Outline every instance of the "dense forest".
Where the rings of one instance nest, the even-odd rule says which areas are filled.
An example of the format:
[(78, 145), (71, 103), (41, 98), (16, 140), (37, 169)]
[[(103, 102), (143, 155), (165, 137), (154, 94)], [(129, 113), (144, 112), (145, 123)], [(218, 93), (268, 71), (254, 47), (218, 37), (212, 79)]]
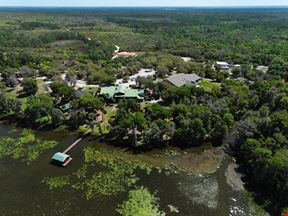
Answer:
[[(235, 157), (240, 165), (240, 171), (244, 173), (247, 188), (253, 192), (257, 201), (273, 215), (279, 214), (288, 204), (288, 111), (288, 11), (283, 9), (249, 9), (213, 10), (179, 9), (175, 10), (153, 9), (132, 9), (112, 10), (104, 9), (79, 10), (67, 9), (57, 10), (33, 10), (1, 9), (0, 16), (0, 106), (1, 118), (14, 120), (27, 127), (51, 129), (64, 126), (70, 129), (83, 131), (89, 128), (109, 142), (141, 152), (156, 148), (164, 148), (169, 145), (187, 148), (211, 143), (215, 146), (226, 144), (227, 151)], [(162, 100), (158, 103), (146, 103), (131, 99), (115, 101), (99, 96), (99, 91), (102, 86), (113, 85), (117, 79), (127, 79), (143, 68), (151, 68), (157, 72), (153, 77), (140, 77), (136, 79), (137, 87), (151, 92), (150, 97)], [(201, 85), (170, 86), (164, 79), (174, 73), (197, 74), (204, 80)], [(120, 51), (135, 52), (135, 56), (112, 59), (116, 44), (120, 47)], [(234, 67), (228, 72), (214, 66), (215, 62), (222, 60), (241, 67)], [(98, 87), (78, 89), (73, 85), (78, 79)], [(102, 112), (106, 119), (101, 122), (97, 121), (98, 114)], [(45, 79), (52, 83), (49, 92), (44, 84)], [(229, 135), (234, 139), (228, 145), (225, 141)], [(69, 103), (69, 111), (61, 109)], [(189, 57), (190, 61), (183, 61), (182, 57)], [(43, 82), (39, 77), (45, 77)]]

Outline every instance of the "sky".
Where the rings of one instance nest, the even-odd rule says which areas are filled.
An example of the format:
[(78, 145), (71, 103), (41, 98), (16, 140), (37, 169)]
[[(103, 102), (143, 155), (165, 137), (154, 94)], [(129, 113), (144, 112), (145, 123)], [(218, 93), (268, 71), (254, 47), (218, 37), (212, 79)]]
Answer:
[(132, 6), (130, 7), (139, 6), (199, 6), (281, 6), (288, 6), (288, 0), (144, 0), (140, 1), (134, 0), (0, 0), (0, 6), (56, 6), (63, 7), (61, 6), (72, 7), (78, 6), (83, 7), (89, 7), (118, 6)]

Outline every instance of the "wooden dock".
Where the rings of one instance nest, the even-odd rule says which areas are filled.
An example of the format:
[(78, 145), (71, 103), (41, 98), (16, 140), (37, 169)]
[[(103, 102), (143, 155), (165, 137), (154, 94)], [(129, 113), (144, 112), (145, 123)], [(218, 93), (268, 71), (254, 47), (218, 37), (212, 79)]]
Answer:
[(71, 150), (83, 140), (82, 136), (81, 138), (78, 139), (73, 143), (66, 149), (62, 152), (65, 153), (65, 154), (69, 152)]
[(69, 152), (71, 150), (77, 145), (87, 136), (93, 131), (91, 129), (89, 130), (84, 134), (81, 136), (83, 137), (81, 137), (71, 144), (68, 148), (63, 151), (64, 154), (65, 152), (65, 154)]
[[(64, 167), (68, 165), (72, 160), (72, 156), (71, 158), (70, 155), (66, 154), (70, 151), (76, 146), (87, 136), (91, 133), (91, 129), (87, 131), (87, 132), (74, 142), (67, 148), (61, 153), (58, 153), (54, 155), (61, 154), (59, 155), (63, 154), (65, 158), (66, 155), (66, 159), (64, 162), (62, 159), (61, 163), (62, 161), (62, 166)], [(58, 157), (56, 160), (59, 161)]]

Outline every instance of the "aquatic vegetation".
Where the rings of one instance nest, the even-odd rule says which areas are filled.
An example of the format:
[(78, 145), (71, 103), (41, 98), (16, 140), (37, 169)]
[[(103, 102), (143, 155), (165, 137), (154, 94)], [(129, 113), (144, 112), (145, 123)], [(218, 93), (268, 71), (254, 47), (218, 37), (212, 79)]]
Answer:
[(138, 178), (134, 175), (129, 175), (131, 176), (126, 175), (126, 174), (125, 170), (120, 169), (118, 172), (114, 170), (106, 172), (102, 172), (96, 173), (93, 175), (91, 179), (88, 179), (81, 183), (73, 185), (73, 188), (82, 190), (85, 194), (87, 199), (93, 198), (92, 197), (96, 194), (98, 194), (108, 196), (113, 195), (119, 192), (125, 191), (127, 187), (131, 186), (137, 182)]
[(0, 138), (0, 158), (4, 157), (5, 156), (9, 156), (14, 159), (21, 159), (27, 163), (28, 164), (37, 159), (41, 153), (43, 153), (45, 150), (50, 149), (56, 146), (57, 142), (53, 141), (45, 140), (38, 139), (32, 131), (27, 129), (24, 129), (21, 134), (21, 137), (17, 138), (5, 137)]
[(122, 160), (118, 157), (112, 154), (107, 151), (101, 151), (90, 148), (86, 148), (84, 152), (85, 156), (86, 170), (82, 167), (81, 171), (76, 173), (77, 177), (82, 176), (80, 175), (87, 172), (88, 164), (93, 165), (94, 161), (95, 162), (105, 168), (105, 172), (98, 172), (92, 175), (91, 179), (87, 179), (83, 182), (73, 185), (74, 188), (80, 189), (84, 191), (87, 199), (91, 198), (95, 194), (107, 195), (112, 195), (125, 190), (126, 188), (134, 184), (139, 180), (133, 172), (137, 165), (136, 166), (129, 162)]
[[(44, 181), (51, 189), (59, 187), (63, 187), (69, 185), (73, 188), (82, 191), (85, 195), (87, 199), (91, 199), (95, 195), (109, 196), (126, 191), (130, 187), (134, 186), (139, 179), (134, 171), (137, 169), (146, 170), (147, 174), (151, 171), (151, 167), (144, 163), (139, 161), (130, 161), (126, 160), (115, 152), (106, 150), (101, 150), (93, 148), (86, 148), (84, 151), (84, 162), (81, 168), (71, 175), (62, 179), (58, 177), (45, 178)], [(62, 184), (57, 181), (63, 180)]]
[(158, 200), (155, 196), (151, 194), (147, 188), (142, 187), (129, 191), (129, 199), (121, 204), (117, 210), (116, 210), (120, 215), (125, 216), (163, 216), (166, 214), (165, 213), (159, 210), (159, 207)]
[(60, 177), (46, 178), (42, 181), (44, 182), (48, 185), (50, 189), (61, 188), (65, 186), (70, 184), (70, 181), (69, 176), (62, 176)]
[(148, 175), (151, 172), (152, 166), (139, 160), (134, 159), (128, 160), (126, 159), (116, 151), (100, 149), (88, 148), (87, 147), (84, 151), (85, 163), (89, 164), (89, 163), (93, 162), (97, 162), (96, 163), (104, 166), (108, 166), (113, 169), (119, 168), (121, 166), (125, 166), (126, 171), (130, 173), (134, 173), (132, 172), (137, 168), (139, 168), (146, 171)]

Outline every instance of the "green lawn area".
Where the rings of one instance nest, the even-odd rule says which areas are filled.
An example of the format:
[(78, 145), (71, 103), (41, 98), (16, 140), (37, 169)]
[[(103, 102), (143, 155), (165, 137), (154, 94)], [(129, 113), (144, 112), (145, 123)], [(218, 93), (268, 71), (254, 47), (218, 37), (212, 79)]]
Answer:
[(210, 93), (214, 90), (216, 89), (220, 89), (221, 83), (213, 82), (205, 80), (201, 80), (203, 81), (200, 81), (199, 85), (207, 92)]
[(6, 89), (6, 93), (7, 97), (13, 99), (17, 99), (21, 101), (22, 105), (22, 109), (25, 109), (26, 107), (27, 101), (27, 97), (18, 97), (20, 93), (21, 94), (22, 87), (17, 87), (15, 88), (8, 88)]
[[(6, 94), (8, 98), (16, 99), (20, 100), (22, 104), (22, 108), (25, 109), (27, 105), (27, 98), (29, 97), (23, 97), (19, 96), (22, 94), (22, 87), (20, 86), (15, 87), (17, 88), (7, 88), (6, 90)], [(44, 85), (44, 81), (42, 80), (37, 80), (38, 91), (37, 91), (36, 95), (42, 95), (46, 93), (46, 91)]]
[(46, 93), (46, 90), (44, 86), (44, 81), (42, 80), (37, 80), (38, 91), (37, 91), (36, 95), (42, 95)]
[(106, 114), (104, 116), (104, 120), (101, 126), (102, 126), (103, 132), (104, 133), (108, 133), (109, 131), (109, 120), (116, 115), (117, 110), (112, 106), (106, 106), (105, 109), (106, 110)]

